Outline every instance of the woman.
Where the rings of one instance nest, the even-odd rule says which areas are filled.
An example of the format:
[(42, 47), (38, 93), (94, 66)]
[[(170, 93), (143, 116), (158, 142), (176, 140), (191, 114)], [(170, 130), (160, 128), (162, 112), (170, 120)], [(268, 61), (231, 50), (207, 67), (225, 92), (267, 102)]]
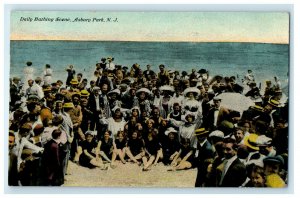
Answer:
[(140, 161), (145, 154), (144, 147), (144, 142), (139, 135), (138, 131), (133, 131), (132, 135), (131, 136), (128, 141), (126, 150), (126, 154), (130, 159), (130, 160), (139, 165), (140, 163)]
[(162, 158), (162, 150), (158, 140), (154, 131), (150, 132), (152, 133), (149, 133), (145, 141), (145, 155), (142, 159), (143, 163), (144, 166), (143, 171), (147, 171), (150, 170), (150, 166), (153, 164), (156, 165), (158, 161), (158, 160)]
[(163, 155), (163, 160), (162, 160), (165, 165), (170, 165), (176, 155), (178, 154), (180, 147), (180, 145), (178, 141), (177, 134), (178, 133), (172, 126), (165, 131), (165, 135), (167, 136), (166, 140), (164, 141), (162, 145)]
[(264, 169), (261, 167), (257, 165), (254, 165), (251, 171), (250, 177), (250, 181), (246, 184), (246, 187), (266, 187), (265, 182), (266, 182), (265, 179)]
[(103, 138), (100, 142), (99, 140), (100, 146), (100, 154), (103, 159), (107, 162), (111, 163), (111, 168), (115, 168), (116, 167), (112, 162), (116, 159), (116, 155), (114, 151), (113, 153), (114, 147), (114, 143), (112, 138), (111, 137), (111, 133), (110, 131), (106, 131), (104, 134)]
[(85, 167), (92, 168), (98, 167), (102, 169), (107, 169), (103, 163), (99, 153), (100, 151), (100, 145), (101, 143), (96, 141), (94, 137), (94, 135), (92, 131), (87, 131), (85, 134), (85, 138), (86, 140), (81, 143), (81, 145), (83, 153), (80, 155), (79, 160), (79, 164)]
[(185, 138), (182, 138), (179, 152), (176, 154), (171, 164), (172, 168), (171, 171), (188, 169), (193, 167), (194, 157), (194, 150), (196, 150), (192, 148), (190, 144), (190, 140)]
[(137, 97), (134, 102), (134, 106), (136, 106), (141, 110), (139, 111), (144, 111), (144, 109), (147, 113), (147, 116), (150, 116), (151, 109), (150, 104), (151, 106), (149, 99), (148, 101), (148, 96), (149, 96), (151, 92), (146, 88), (142, 88), (138, 90), (137, 89), (136, 94)]
[(66, 84), (68, 86), (72, 85), (70, 84), (72, 83), (70, 83), (73, 78), (74, 80), (74, 76), (76, 72), (73, 67), (73, 65), (70, 65), (66, 70), (68, 73)]
[(43, 73), (44, 77), (44, 85), (50, 85), (52, 81), (52, 74), (53, 72), (50, 65), (48, 64), (46, 64), (45, 67), (45, 69)]
[[(125, 158), (126, 150), (126, 145), (127, 143), (126, 138), (123, 131), (119, 131), (117, 134), (117, 138), (115, 139), (114, 146), (114, 150), (113, 152), (115, 153), (116, 157), (119, 157), (122, 163), (125, 164), (126, 162), (124, 158)], [(112, 163), (114, 162), (113, 160)]]

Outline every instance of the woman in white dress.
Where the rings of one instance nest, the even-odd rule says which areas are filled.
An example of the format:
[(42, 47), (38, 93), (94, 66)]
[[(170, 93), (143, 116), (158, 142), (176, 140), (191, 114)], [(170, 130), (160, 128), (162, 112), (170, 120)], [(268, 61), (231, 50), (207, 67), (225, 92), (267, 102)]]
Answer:
[(52, 74), (53, 72), (50, 65), (48, 64), (46, 64), (45, 67), (45, 69), (43, 73), (44, 77), (44, 85), (50, 85), (52, 81)]

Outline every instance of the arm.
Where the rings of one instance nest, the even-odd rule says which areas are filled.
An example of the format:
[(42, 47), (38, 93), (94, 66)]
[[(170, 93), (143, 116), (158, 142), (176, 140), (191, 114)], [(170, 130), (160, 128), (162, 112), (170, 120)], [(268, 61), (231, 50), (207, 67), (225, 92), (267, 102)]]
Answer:
[(192, 149), (182, 160), (183, 161), (187, 161), (187, 160), (193, 153)]

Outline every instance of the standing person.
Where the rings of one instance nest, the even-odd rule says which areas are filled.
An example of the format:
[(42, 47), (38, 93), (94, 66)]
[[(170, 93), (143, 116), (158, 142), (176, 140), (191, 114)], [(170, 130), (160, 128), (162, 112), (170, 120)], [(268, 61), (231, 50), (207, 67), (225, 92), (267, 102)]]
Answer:
[(224, 155), (225, 159), (223, 163), (224, 167), (221, 176), (220, 180), (218, 184), (219, 187), (238, 187), (242, 185), (245, 181), (247, 176), (246, 168), (244, 164), (238, 159), (237, 155), (237, 151), (238, 147), (234, 140), (230, 138), (225, 138), (223, 147), (224, 151)]
[(53, 72), (50, 65), (48, 64), (46, 64), (45, 67), (45, 69), (43, 73), (44, 77), (44, 85), (50, 85), (52, 82), (52, 74)]
[(151, 65), (148, 64), (146, 67), (148, 68), (143, 72), (144, 77), (149, 81), (151, 80), (153, 75), (155, 75), (155, 73), (152, 69), (151, 71)]
[(45, 174), (45, 185), (50, 186), (60, 186), (64, 183), (64, 179), (63, 168), (64, 170), (63, 163), (63, 158), (61, 155), (60, 147), (59, 144), (60, 144), (59, 139), (62, 133), (60, 129), (55, 129), (52, 133), (52, 138), (50, 141), (46, 143), (45, 148), (43, 155), (42, 162), (44, 168)]
[(195, 135), (197, 138), (197, 144), (195, 154), (195, 161), (197, 169), (197, 176), (196, 180), (195, 187), (202, 187), (205, 185), (208, 165), (211, 164), (215, 156), (214, 149), (213, 151), (213, 147), (211, 144), (207, 139), (209, 132), (209, 131), (204, 128), (200, 128), (195, 130)]
[(18, 186), (18, 177), (17, 160), (17, 154), (15, 140), (15, 135), (13, 131), (10, 131), (9, 134), (9, 158), (8, 175), (8, 185), (11, 186)]
[(160, 72), (158, 74), (158, 78), (160, 82), (159, 83), (160, 86), (167, 85), (169, 85), (170, 81), (170, 79), (169, 74), (167, 70), (165, 70), (165, 66), (162, 64), (160, 65), (159, 66)]
[[(35, 71), (35, 70), (32, 66), (32, 62), (30, 61), (29, 60), (26, 64), (26, 65), (23, 70), (24, 76), (24, 82), (28, 82), (29, 79), (34, 79)], [(24, 90), (26, 90), (28, 87), (25, 83), (23, 89)]]
[(71, 65), (65, 70), (69, 73), (68, 74), (66, 84), (66, 86), (70, 86), (71, 84), (70, 83), (73, 78), (74, 80), (74, 76), (76, 72), (73, 67), (75, 66)]
[(108, 57), (107, 59), (108, 63), (106, 64), (106, 68), (110, 74), (111, 73), (115, 70), (115, 65), (114, 61), (113, 63), (114, 59), (113, 57)]
[(10, 86), (10, 107), (12, 108), (14, 107), (16, 102), (20, 100), (21, 100), (20, 86), (19, 84), (21, 80), (19, 77), (13, 77), (12, 82)]

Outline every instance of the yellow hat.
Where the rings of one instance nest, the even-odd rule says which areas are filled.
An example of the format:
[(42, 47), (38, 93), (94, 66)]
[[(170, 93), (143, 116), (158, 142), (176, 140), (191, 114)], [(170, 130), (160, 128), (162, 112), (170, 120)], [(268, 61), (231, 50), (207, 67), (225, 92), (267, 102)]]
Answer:
[(256, 134), (251, 134), (245, 138), (244, 143), (246, 146), (254, 150), (258, 151), (259, 150), (259, 146), (258, 148), (256, 141), (257, 142), (258, 135)]
[(90, 94), (87, 90), (83, 89), (85, 90), (81, 90), (80, 95), (81, 97), (85, 97), (86, 95), (86, 97), (90, 95)]
[(275, 107), (278, 107), (280, 105), (279, 101), (277, 101), (272, 99), (268, 101), (269, 104)]
[(69, 103), (64, 103), (63, 108), (74, 108), (74, 106), (72, 102), (67, 102)]
[(78, 84), (78, 81), (76, 79), (72, 79), (70, 82), (70, 84)]
[(204, 128), (198, 128), (200, 129), (196, 129), (194, 132), (196, 136), (198, 136), (205, 135), (209, 133), (209, 131)]
[(46, 87), (48, 88), (44, 88), (43, 91), (44, 92), (50, 92), (52, 90), (51, 87)]
[(285, 183), (281, 177), (277, 174), (270, 174), (272, 175), (268, 175), (266, 178), (266, 185), (267, 187), (276, 188), (282, 188), (286, 186)]
[(256, 110), (263, 112), (264, 110), (264, 108), (258, 105), (253, 105), (255, 106), (251, 106), (250, 108)]

